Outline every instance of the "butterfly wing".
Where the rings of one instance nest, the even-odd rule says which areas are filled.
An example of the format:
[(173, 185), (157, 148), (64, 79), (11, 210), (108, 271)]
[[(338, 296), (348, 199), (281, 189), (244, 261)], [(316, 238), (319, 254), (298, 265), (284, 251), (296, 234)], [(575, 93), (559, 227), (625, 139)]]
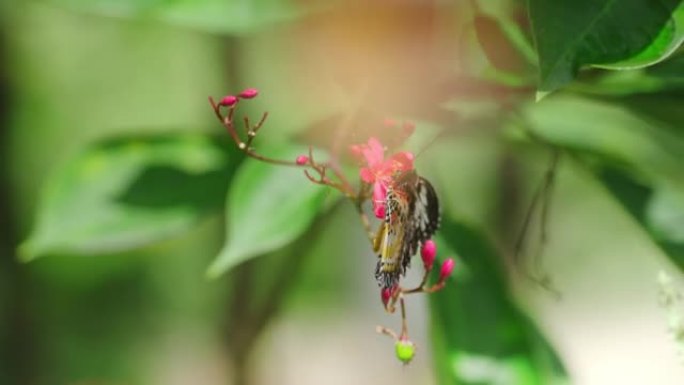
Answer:
[(401, 257), (404, 247), (407, 234), (407, 227), (409, 208), (409, 203), (405, 196), (392, 189), (388, 189), (386, 200), (386, 211), (381, 235), (379, 259), (376, 267), (375, 276), (380, 286), (384, 288), (390, 288), (395, 286), (398, 282), (400, 275), (404, 273)]
[(402, 270), (406, 270), (410, 264), (411, 257), (417, 253), (419, 246), (432, 237), (439, 227), (441, 218), (439, 202), (435, 191), (432, 185), (424, 178), (418, 177), (413, 194), (413, 198), (410, 206), (410, 219), (407, 224), (407, 233), (402, 254)]
[(416, 254), (419, 246), (433, 236), (440, 224), (440, 206), (435, 190), (427, 180), (414, 174), (388, 189), (386, 200), (386, 213), (384, 227), (384, 236), (375, 275), (381, 287), (386, 288), (394, 287), (410, 265), (411, 257)]
[(433, 187), (425, 178), (419, 177), (416, 190), (415, 198), (415, 205), (413, 211), (414, 234), (413, 239), (421, 244), (431, 238), (439, 228), (441, 217), (439, 202), (435, 191)]

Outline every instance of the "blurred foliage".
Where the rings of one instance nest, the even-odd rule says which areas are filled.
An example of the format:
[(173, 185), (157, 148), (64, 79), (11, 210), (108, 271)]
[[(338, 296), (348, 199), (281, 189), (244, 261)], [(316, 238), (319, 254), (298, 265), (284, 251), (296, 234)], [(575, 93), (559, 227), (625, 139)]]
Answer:
[[(268, 109), (272, 114), (256, 144), (261, 152), (288, 160), (306, 152), (302, 138), (316, 138), (322, 157), (334, 125), (347, 127), (350, 140), (364, 141), (373, 130), (364, 118), (394, 113), (418, 122), (416, 135), (406, 146), (425, 155), (417, 160), (418, 170), (434, 182), (442, 202), (444, 218), (439, 240), (441, 257), (456, 254), (460, 260), (452, 284), (431, 298), (430, 308), (436, 375), (440, 384), (555, 384), (569, 381), (559, 356), (510, 291), (512, 245), (525, 215), (514, 193), (529, 188), (509, 154), (549, 150), (578, 165), (631, 214), (672, 262), (684, 270), (684, 109), (684, 57), (681, 50), (684, 7), (679, 0), (500, 1), (372, 4), (366, 10), (334, 2), (269, 0), (265, 1), (172, 0), (114, 1), (46, 0), (3, 4), (3, 85), (8, 96), (3, 99), (3, 178), (10, 186), (2, 200), (1, 330), (0, 383), (50, 384), (103, 379), (119, 382), (152, 382), (154, 366), (174, 367), (174, 358), (161, 342), (183, 346), (187, 341), (207, 340), (230, 356), (237, 383), (247, 383), (246, 363), (256, 340), (293, 292), (299, 308), (317, 308), (349, 295), (336, 293), (343, 284), (351, 290), (372, 273), (359, 268), (349, 245), (367, 241), (339, 211), (353, 211), (350, 205), (337, 206), (339, 196), (309, 183), (299, 171), (244, 159), (223, 135), (205, 98), (249, 85), (263, 92), (242, 111), (254, 114)], [(28, 265), (15, 263), (19, 238), (25, 239), (17, 253)], [(207, 267), (209, 276), (222, 279), (204, 282)]]
[[(300, 170), (294, 168), (280, 167), (250, 158), (237, 174), (227, 199), (226, 212), (229, 223), (226, 245), (208, 271), (209, 276), (216, 277), (249, 258), (283, 247), (299, 237), (309, 227), (315, 216), (321, 213), (325, 196), (329, 191), (313, 184), (302, 184)], [(278, 159), (295, 159), (297, 155), (307, 152), (304, 147), (289, 148), (286, 143), (276, 146), (272, 144), (273, 151), (266, 150), (269, 156), (274, 156)]]
[(166, 137), (119, 139), (92, 146), (83, 154), (64, 167), (45, 188), (46, 197), (39, 212), (35, 233), (21, 247), (22, 258), (28, 261), (46, 252), (87, 255), (125, 250), (146, 245), (188, 230), (204, 215), (223, 206), (224, 195), (235, 163), (228, 160), (229, 148), (212, 138), (195, 135), (176, 135)]
[(518, 309), (508, 293), (502, 257), (484, 236), (481, 229), (447, 219), (443, 224), (439, 243), (448, 250), (446, 255), (460, 255), (459, 272), (453, 279), (454, 283), (431, 299), (435, 327), (440, 332), (434, 332), (435, 345), (439, 347), (437, 363), (439, 384), (564, 384), (565, 371), (558, 358), (529, 319)]
[(282, 23), (295, 20), (305, 12), (312, 12), (317, 9), (326, 6), (330, 6), (329, 2), (312, 3), (304, 5), (292, 0), (246, 0), (231, 1), (209, 0), (127, 0), (123, 1), (109, 0), (49, 0), (66, 8), (78, 11), (85, 11), (107, 16), (149, 20), (157, 20), (184, 27), (188, 27), (211, 33), (244, 34), (254, 31), (274, 23)]

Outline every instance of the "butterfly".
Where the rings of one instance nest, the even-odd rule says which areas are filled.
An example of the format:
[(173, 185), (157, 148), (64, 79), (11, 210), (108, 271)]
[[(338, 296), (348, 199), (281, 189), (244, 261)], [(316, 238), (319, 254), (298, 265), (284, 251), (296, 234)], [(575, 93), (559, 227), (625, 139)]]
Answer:
[(404, 275), (410, 264), (411, 257), (416, 254), (418, 247), (431, 238), (440, 226), (440, 208), (438, 199), (434, 188), (425, 178), (418, 176), (414, 170), (398, 172), (387, 185), (387, 191), (385, 201), (385, 217), (378, 230), (373, 247), (379, 254), (375, 272), (375, 277), (382, 289), (393, 288), (398, 285), (400, 277)]

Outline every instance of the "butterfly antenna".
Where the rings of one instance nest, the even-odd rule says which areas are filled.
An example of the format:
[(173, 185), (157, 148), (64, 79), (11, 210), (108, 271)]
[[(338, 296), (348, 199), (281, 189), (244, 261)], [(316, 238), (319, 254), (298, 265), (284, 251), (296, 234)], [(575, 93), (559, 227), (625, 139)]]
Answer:
[(426, 150), (430, 147), (444, 134), (446, 130), (443, 128), (438, 131), (438, 132), (431, 140), (424, 145), (423, 145), (421, 149), (416, 153), (415, 158), (416, 159)]

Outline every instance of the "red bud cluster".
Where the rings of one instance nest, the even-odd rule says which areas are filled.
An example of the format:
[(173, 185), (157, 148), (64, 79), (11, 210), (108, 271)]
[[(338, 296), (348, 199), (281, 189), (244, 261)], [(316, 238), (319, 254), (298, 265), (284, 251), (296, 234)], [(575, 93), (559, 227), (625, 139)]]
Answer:
[(259, 93), (258, 89), (252, 88), (247, 88), (237, 95), (238, 96), (232, 95), (228, 95), (224, 97), (219, 101), (218, 105), (225, 107), (233, 107), (238, 103), (240, 99), (251, 99), (256, 97)]

